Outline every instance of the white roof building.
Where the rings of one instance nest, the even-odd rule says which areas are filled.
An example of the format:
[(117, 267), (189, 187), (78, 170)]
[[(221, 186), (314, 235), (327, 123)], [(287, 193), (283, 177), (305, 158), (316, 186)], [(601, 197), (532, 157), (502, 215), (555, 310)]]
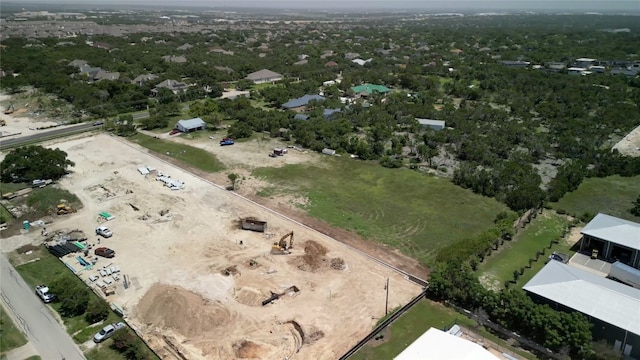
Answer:
[(632, 267), (636, 268), (640, 268), (640, 224), (608, 215), (599, 213), (582, 229), (581, 233), (583, 237), (580, 244), (580, 250), (584, 250), (596, 248), (600, 250), (600, 256), (606, 259), (615, 256)]
[(458, 360), (498, 360), (500, 359), (488, 351), (478, 344), (455, 335), (433, 328), (431, 328), (422, 335), (405, 349), (404, 351), (394, 358), (394, 360), (449, 360), (453, 359)]
[(432, 128), (436, 130), (440, 130), (445, 128), (445, 121), (428, 119), (416, 118), (416, 119), (421, 126), (424, 126)]
[(621, 329), (623, 333), (618, 333), (615, 340), (620, 343), (622, 349), (631, 352), (631, 346), (627, 345), (640, 339), (640, 290), (597, 275), (593, 273), (570, 266), (557, 261), (551, 261), (536, 274), (523, 288), (527, 292), (551, 301), (564, 307), (580, 312), (601, 323), (612, 325), (614, 328), (608, 327), (607, 333), (612, 334), (616, 333), (616, 328)]

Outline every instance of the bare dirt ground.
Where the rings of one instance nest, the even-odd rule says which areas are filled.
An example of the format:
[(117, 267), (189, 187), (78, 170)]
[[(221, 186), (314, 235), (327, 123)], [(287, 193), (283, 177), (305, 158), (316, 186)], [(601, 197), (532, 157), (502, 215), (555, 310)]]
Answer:
[(17, 138), (47, 131), (48, 130), (37, 130), (38, 127), (46, 127), (60, 124), (58, 121), (45, 117), (35, 116), (29, 108), (29, 103), (19, 102), (14, 103), (15, 111), (11, 114), (5, 114), (4, 112), (8, 107), (12, 97), (8, 95), (0, 94), (0, 102), (4, 104), (4, 106), (0, 106), (0, 119), (5, 120), (6, 126), (0, 127), (0, 137), (12, 136), (10, 138)]
[[(114, 237), (100, 240), (100, 246), (108, 246), (117, 252), (114, 259), (100, 258), (93, 269), (84, 269), (72, 255), (62, 259), (85, 281), (101, 269), (116, 265), (121, 269), (118, 281), (103, 276), (91, 286), (111, 279), (117, 293), (107, 300), (124, 309), (128, 321), (164, 359), (178, 358), (178, 352), (190, 359), (222, 359), (245, 358), (276, 359), (335, 359), (364, 336), (384, 312), (386, 278), (390, 278), (389, 307), (393, 308), (405, 303), (421, 290), (398, 274), (371, 261), (341, 244), (284, 218), (148, 154), (147, 151), (118, 138), (102, 134), (58, 142), (54, 145), (67, 152), (76, 165), (72, 173), (58, 184), (76, 194), (85, 206), (78, 213), (59, 218), (47, 228), (49, 232), (65, 229), (79, 229), (90, 235), (99, 224), (106, 224), (114, 233)], [(143, 176), (136, 169), (141, 166), (151, 166), (185, 183), (185, 189), (173, 191), (156, 181), (154, 175)], [(289, 231), (294, 231), (294, 246), (290, 255), (270, 255), (271, 244)], [(267, 234), (239, 230), (238, 219), (251, 216), (268, 222)], [(273, 292), (281, 293), (295, 285), (299, 291), (287, 292), (272, 304), (261, 305)], [(97, 216), (103, 210), (117, 217), (107, 223)], [(40, 236), (36, 231), (19, 238), (31, 237), (36, 242)], [(295, 155), (274, 159), (282, 161), (295, 160)], [(89, 235), (89, 244), (97, 245), (97, 238)], [(231, 147), (218, 148), (218, 152), (229, 151)], [(263, 162), (273, 160), (264, 154)]]
[(635, 157), (640, 156), (640, 126), (638, 126), (616, 144), (613, 147), (613, 149), (617, 149), (621, 154)]
[(265, 135), (257, 140), (245, 142), (238, 142), (232, 146), (220, 146), (218, 142), (221, 136), (215, 134), (213, 140), (206, 138), (189, 139), (182, 136), (170, 136), (164, 133), (160, 138), (186, 144), (206, 150), (214, 154), (229, 169), (222, 173), (210, 174), (182, 164), (167, 156), (158, 155), (164, 160), (185, 168), (201, 177), (223, 186), (230, 185), (226, 174), (233, 172), (239, 174), (242, 179), (236, 191), (254, 201), (277, 211), (337, 240), (393, 265), (407, 272), (424, 279), (428, 277), (429, 269), (415, 260), (385, 245), (366, 240), (359, 236), (346, 230), (333, 227), (319, 219), (308, 216), (298, 207), (307, 203), (308, 199), (291, 195), (279, 195), (268, 197), (258, 196), (259, 191), (271, 185), (261, 179), (251, 176), (251, 170), (260, 167), (280, 167), (290, 164), (308, 164), (318, 167), (322, 167), (322, 160), (327, 156), (303, 149), (288, 149), (288, 153), (282, 157), (271, 158), (267, 155), (273, 148), (287, 148), (286, 143)]

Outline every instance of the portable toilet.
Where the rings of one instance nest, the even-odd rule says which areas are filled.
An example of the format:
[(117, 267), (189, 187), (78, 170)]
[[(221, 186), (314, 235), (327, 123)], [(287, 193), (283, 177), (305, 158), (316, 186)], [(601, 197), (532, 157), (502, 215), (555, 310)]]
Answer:
[(23, 220), (23, 228), (24, 230), (28, 230), (30, 229), (30, 225), (29, 221), (25, 220), (24, 222)]

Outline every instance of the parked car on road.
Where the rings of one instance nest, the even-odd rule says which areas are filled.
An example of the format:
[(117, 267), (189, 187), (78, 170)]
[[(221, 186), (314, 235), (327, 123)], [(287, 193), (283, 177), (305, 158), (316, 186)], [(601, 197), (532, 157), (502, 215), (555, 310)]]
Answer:
[(41, 300), (45, 303), (50, 303), (54, 301), (56, 297), (55, 295), (51, 293), (49, 288), (45, 285), (37, 285), (35, 288), (35, 292), (37, 296), (41, 298)]
[(115, 251), (109, 248), (105, 247), (98, 247), (100, 248), (96, 248), (94, 252), (95, 255), (100, 256), (107, 258), (113, 258), (115, 255)]
[(95, 343), (99, 343), (109, 338), (117, 331), (126, 327), (126, 326), (123, 322), (120, 322), (116, 323), (110, 324), (102, 328), (99, 332), (95, 334), (93, 340)]
[(110, 230), (105, 226), (100, 226), (96, 228), (96, 234), (104, 237), (107, 238), (111, 237), (113, 234), (111, 230)]

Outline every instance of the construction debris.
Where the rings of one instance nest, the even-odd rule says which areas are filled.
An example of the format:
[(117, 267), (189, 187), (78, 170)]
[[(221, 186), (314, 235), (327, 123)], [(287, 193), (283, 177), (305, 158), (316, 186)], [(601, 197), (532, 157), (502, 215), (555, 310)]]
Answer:
[(285, 295), (292, 292), (296, 293), (300, 291), (295, 285), (286, 289), (282, 292), (281, 293), (277, 293), (271, 292), (271, 296), (262, 302), (262, 305), (265, 306)]
[(134, 211), (139, 211), (140, 209), (140, 208), (132, 203), (129, 203), (129, 204)]
[(346, 265), (343, 259), (341, 258), (333, 258), (331, 261), (331, 268), (335, 269), (336, 270), (344, 270), (346, 266)]
[(226, 276), (231, 276), (236, 275), (241, 273), (237, 270), (237, 266), (233, 265), (234, 266), (230, 266), (222, 270), (221, 273)]

